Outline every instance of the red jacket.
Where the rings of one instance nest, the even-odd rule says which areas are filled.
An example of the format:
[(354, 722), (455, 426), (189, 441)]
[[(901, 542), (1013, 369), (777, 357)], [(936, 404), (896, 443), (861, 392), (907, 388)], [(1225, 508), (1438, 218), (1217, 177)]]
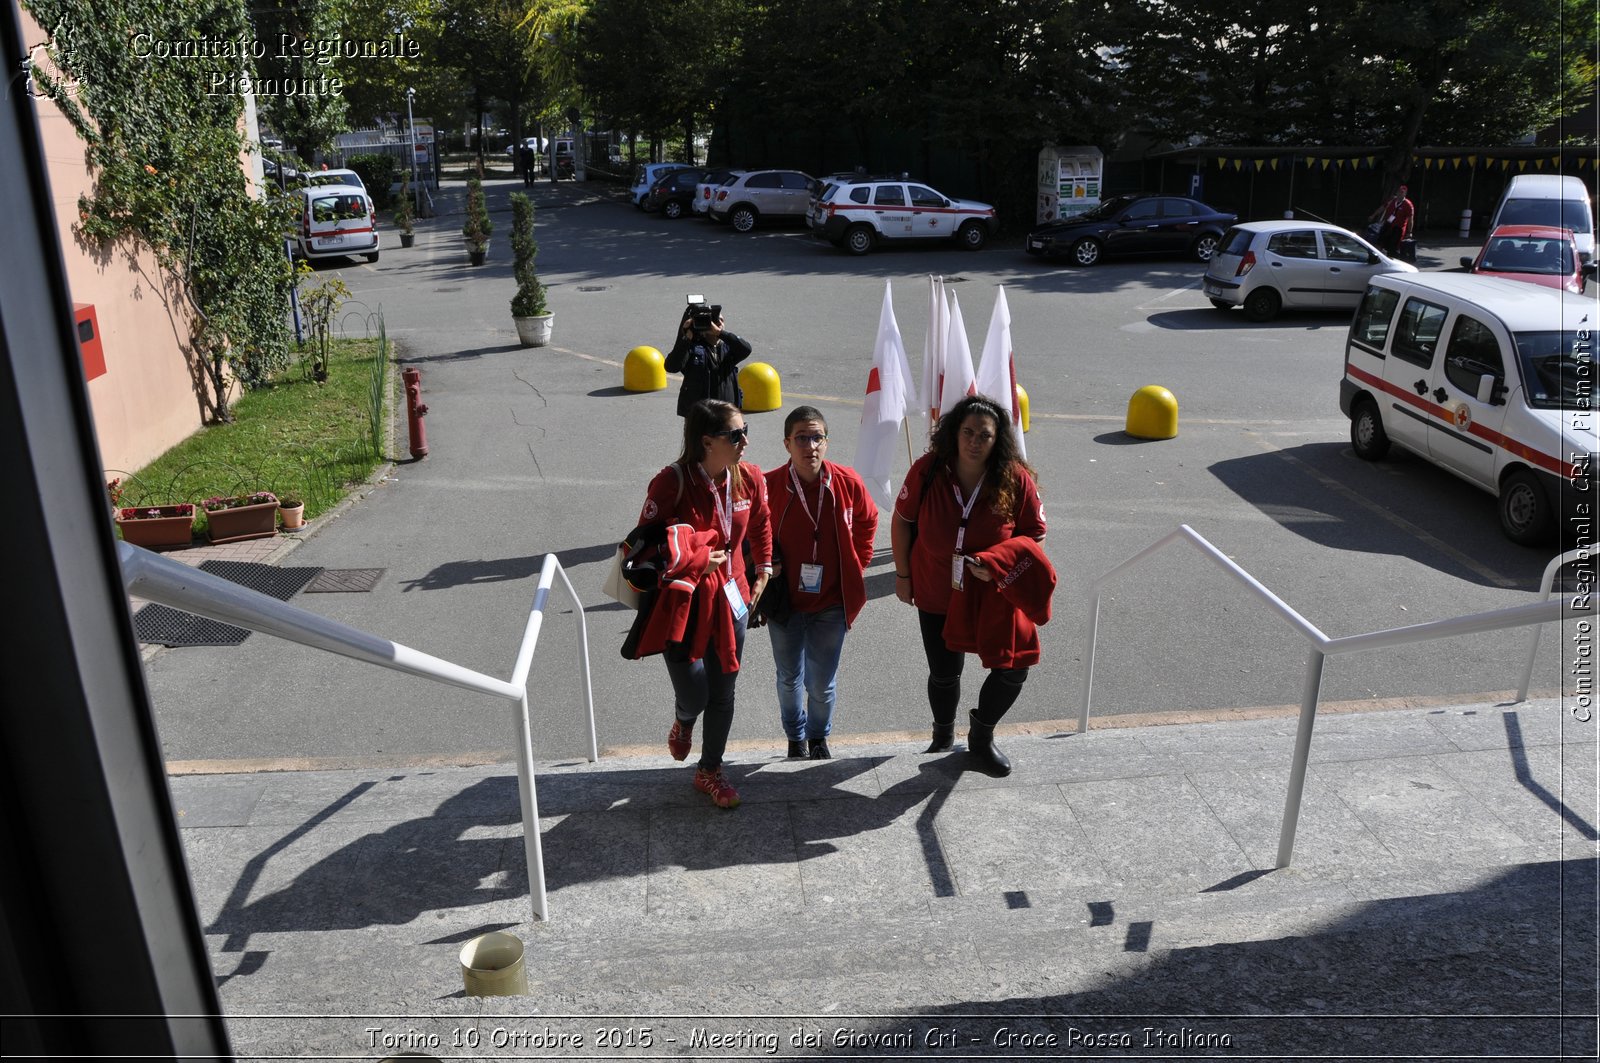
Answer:
[[(839, 549), (837, 558), (823, 558), (824, 563), (837, 563), (840, 577), (840, 589), (847, 627), (851, 625), (866, 602), (864, 569), (872, 561), (879, 511), (860, 477), (853, 469), (824, 460), (822, 474), (832, 499), (824, 507), (833, 523)], [(764, 474), (774, 539), (781, 540), (790, 512), (800, 524), (808, 524), (794, 494), (788, 462)], [(792, 596), (802, 557), (790, 550), (782, 578), (788, 581)], [(809, 525), (804, 533), (809, 541)]]
[(953, 591), (943, 630), (944, 641), (950, 650), (979, 653), (984, 667), (1009, 669), (1032, 666), (1040, 660), (1037, 626), (1048, 622), (1051, 615), (1051, 600), (1057, 581), (1057, 574), (1036, 539), (1018, 535), (973, 555), (991, 571), (994, 580), (987, 582), (966, 574), (961, 591)]

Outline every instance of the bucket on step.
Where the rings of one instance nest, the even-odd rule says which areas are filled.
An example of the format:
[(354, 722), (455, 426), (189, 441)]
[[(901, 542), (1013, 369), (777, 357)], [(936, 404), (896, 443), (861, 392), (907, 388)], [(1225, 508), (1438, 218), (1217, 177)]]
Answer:
[(524, 946), (521, 940), (513, 935), (502, 932), (492, 932), (473, 938), (461, 947), (459, 957), (466, 993), (470, 996), (490, 996), (526, 994), (528, 990), (524, 956)]

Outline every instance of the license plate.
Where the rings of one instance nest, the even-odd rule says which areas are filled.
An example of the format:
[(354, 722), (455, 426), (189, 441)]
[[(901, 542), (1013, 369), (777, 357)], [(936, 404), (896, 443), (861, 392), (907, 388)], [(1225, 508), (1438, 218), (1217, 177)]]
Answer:
[(1224, 293), (1218, 286), (1210, 284), (1206, 284), (1203, 289), (1206, 296), (1220, 296)]
[(346, 236), (338, 235), (318, 238), (318, 242), (327, 246), (343, 246), (347, 240)]
[(1043, 242), (1039, 240), (1031, 240), (1027, 243), (1030, 249), (1041, 249), (1043, 246)]

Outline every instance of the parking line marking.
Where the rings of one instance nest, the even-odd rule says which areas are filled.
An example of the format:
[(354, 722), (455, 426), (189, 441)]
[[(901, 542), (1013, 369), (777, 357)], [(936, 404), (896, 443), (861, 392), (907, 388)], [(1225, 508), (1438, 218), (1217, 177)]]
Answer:
[(1499, 587), (1505, 589), (1518, 589), (1520, 584), (1487, 567), (1468, 555), (1456, 549), (1422, 528), (1388, 511), (1346, 485), (1328, 476), (1300, 459), (1285, 452), (1269, 441), (1258, 437), (1255, 442), (1264, 450), (1295, 466), (1330, 490), (1374, 514)]

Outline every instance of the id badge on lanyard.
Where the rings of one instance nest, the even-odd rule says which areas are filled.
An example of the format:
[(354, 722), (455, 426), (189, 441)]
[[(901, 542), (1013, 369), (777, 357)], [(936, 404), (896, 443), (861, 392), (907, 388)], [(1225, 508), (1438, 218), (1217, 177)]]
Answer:
[(954, 553), (952, 557), (951, 584), (953, 590), (963, 590), (966, 560), (962, 553), (965, 531), (974, 505), (981, 492), (984, 477), (980, 477), (970, 496), (963, 502), (961, 495), (959, 484), (951, 483), (957, 503), (963, 507), (956, 537)]
[(735, 621), (745, 618), (747, 607), (736, 580), (730, 578), (724, 584), (724, 591), (729, 600)]
[(829, 490), (829, 478), (824, 472), (818, 498), (818, 514), (812, 516), (802, 485), (792, 463), (788, 468), (794, 495), (799, 501), (803, 512), (813, 527), (812, 562), (800, 564), (798, 588), (801, 592), (815, 594), (821, 591), (824, 567), (818, 560), (822, 509)]

